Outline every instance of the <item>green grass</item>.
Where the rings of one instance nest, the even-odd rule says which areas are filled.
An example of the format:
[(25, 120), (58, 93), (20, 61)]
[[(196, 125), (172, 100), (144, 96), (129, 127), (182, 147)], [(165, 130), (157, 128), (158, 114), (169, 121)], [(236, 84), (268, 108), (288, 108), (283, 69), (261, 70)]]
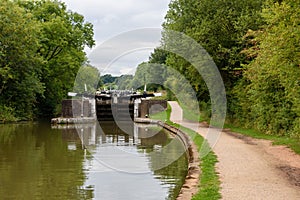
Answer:
[(273, 145), (284, 145), (292, 149), (295, 153), (300, 154), (300, 139), (288, 137), (289, 136), (281, 136), (271, 135), (265, 134), (256, 130), (252, 129), (248, 129), (234, 126), (230, 124), (225, 124), (224, 128), (228, 128), (233, 132), (239, 133), (244, 135), (259, 139), (263, 139), (270, 140), (273, 142)]
[[(220, 189), (220, 184), (219, 177), (215, 169), (215, 165), (218, 161), (216, 156), (213, 151), (210, 151), (206, 156), (201, 159), (200, 167), (201, 169), (201, 173), (199, 183), (199, 191), (193, 196), (192, 200), (216, 200), (221, 198)], [(185, 127), (180, 127), (181, 130), (186, 133), (192, 138), (193, 138), (193, 141), (196, 145), (199, 151), (204, 141), (204, 138), (200, 135), (194, 131)]]
[[(218, 161), (216, 156), (213, 151), (210, 151), (206, 156), (201, 159), (200, 166), (201, 171), (199, 183), (199, 189), (198, 193), (195, 194), (192, 199), (195, 200), (204, 200), (202, 199), (209, 200), (216, 200), (221, 198), (220, 192), (220, 183), (218, 175), (215, 169), (215, 165)], [(204, 138), (200, 135), (194, 131), (185, 127), (179, 125), (170, 121), (169, 119), (170, 119), (171, 108), (168, 104), (168, 107), (166, 111), (152, 115), (151, 114), (150, 118), (163, 121), (168, 124), (175, 127), (179, 128), (184, 132), (190, 136), (190, 138), (192, 138), (198, 149), (199, 150), (204, 142)]]
[[(196, 122), (201, 122), (209, 120), (209, 119), (204, 113), (206, 112), (196, 112), (193, 110), (192, 110), (185, 105), (181, 104), (183, 105), (180, 105), (183, 110), (183, 117), (184, 119)], [(154, 119), (164, 121), (169, 119), (171, 110), (169, 113), (167, 111), (172, 108), (170, 108), (169, 104), (168, 103), (168, 107), (166, 111), (154, 114), (150, 114), (152, 115), (150, 117)]]
[(171, 108), (169, 104), (167, 104), (167, 109), (165, 111), (153, 114), (152, 113), (149, 117), (152, 119), (159, 120), (163, 122), (167, 122), (169, 123), (171, 122), (170, 119)]

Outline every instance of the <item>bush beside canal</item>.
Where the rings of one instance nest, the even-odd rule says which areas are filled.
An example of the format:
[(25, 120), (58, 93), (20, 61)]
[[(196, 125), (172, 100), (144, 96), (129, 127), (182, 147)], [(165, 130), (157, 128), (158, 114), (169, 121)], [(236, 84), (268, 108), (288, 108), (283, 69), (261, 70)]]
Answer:
[(13, 122), (15, 122), (19, 120), (16, 116), (15, 118), (14, 112), (15, 114), (15, 109), (11, 107), (3, 106), (5, 105), (0, 105), (0, 123)]

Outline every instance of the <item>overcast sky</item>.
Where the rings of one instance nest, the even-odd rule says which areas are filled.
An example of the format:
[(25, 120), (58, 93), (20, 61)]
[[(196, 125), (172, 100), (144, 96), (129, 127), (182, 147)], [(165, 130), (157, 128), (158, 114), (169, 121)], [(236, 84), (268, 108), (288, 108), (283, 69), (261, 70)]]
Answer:
[[(87, 50), (88, 57), (92, 65), (100, 69), (102, 75), (108, 73), (115, 75), (128, 74), (133, 74), (137, 65), (143, 61), (147, 61), (151, 51), (153, 51), (153, 47), (158, 46), (160, 37), (156, 34), (159, 27), (160, 29), (166, 14), (170, 0), (62, 0), (70, 10), (77, 12), (85, 17), (86, 21), (91, 22), (94, 26), (94, 30), (96, 45), (92, 50)], [(156, 28), (155, 30), (148, 28)]]

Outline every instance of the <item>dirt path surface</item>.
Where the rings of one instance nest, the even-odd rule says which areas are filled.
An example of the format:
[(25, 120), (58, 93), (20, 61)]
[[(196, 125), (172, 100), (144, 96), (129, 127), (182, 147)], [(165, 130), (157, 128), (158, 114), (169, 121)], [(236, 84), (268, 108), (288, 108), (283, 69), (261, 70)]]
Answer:
[[(272, 146), (271, 141), (250, 138), (239, 134), (227, 132), (222, 132), (213, 146), (213, 150), (217, 155), (219, 162), (217, 166), (221, 182), (221, 191), (222, 199), (231, 200), (300, 200), (300, 156), (296, 154), (289, 149), (283, 146)], [(182, 111), (176, 102), (169, 102), (172, 108), (171, 119), (176, 119), (176, 123), (194, 130), (206, 138), (209, 128), (197, 123), (188, 122), (178, 119), (178, 116), (182, 116)], [(210, 129), (209, 134), (214, 134), (218, 135), (216, 129)]]

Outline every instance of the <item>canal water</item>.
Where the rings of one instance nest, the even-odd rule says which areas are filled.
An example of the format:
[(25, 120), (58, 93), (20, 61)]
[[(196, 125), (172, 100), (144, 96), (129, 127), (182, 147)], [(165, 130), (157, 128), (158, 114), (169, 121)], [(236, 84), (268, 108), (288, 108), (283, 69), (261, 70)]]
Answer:
[(187, 159), (184, 147), (180, 139), (168, 132), (154, 125), (142, 125), (131, 123), (121, 123), (105, 122), (85, 125), (67, 126), (51, 126), (47, 123), (21, 124), (12, 124), (0, 125), (0, 199), (75, 199), (131, 200), (140, 199), (150, 200), (169, 199), (175, 199), (184, 181), (187, 170)]

